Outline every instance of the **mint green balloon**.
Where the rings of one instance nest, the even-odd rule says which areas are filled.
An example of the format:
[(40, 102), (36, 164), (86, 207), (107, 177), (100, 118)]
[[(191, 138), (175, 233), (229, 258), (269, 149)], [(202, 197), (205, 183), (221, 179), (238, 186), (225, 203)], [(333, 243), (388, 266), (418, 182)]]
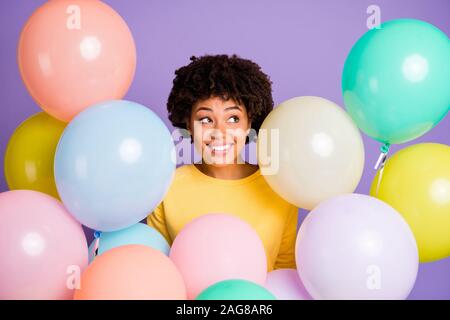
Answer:
[(276, 300), (273, 294), (263, 287), (259, 285), (249, 281), (236, 279), (237, 280), (227, 280), (219, 282), (209, 287), (203, 291), (197, 296), (196, 300)]
[(431, 24), (419, 20), (409, 19), (398, 19), (381, 24), (381, 29), (371, 29), (356, 42), (346, 60), (342, 78), (342, 87), (345, 104), (348, 112), (360, 129), (369, 136), (383, 143), (398, 144), (412, 140), (424, 134), (435, 126), (448, 113), (450, 105), (450, 44), (447, 35)]

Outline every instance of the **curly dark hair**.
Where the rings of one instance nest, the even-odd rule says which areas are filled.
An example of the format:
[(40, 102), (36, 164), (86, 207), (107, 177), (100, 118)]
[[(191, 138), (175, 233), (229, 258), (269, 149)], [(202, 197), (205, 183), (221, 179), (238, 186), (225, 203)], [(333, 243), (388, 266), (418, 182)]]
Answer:
[(190, 118), (192, 107), (199, 101), (213, 97), (219, 97), (225, 100), (232, 99), (237, 103), (245, 106), (252, 128), (258, 131), (264, 119), (273, 108), (272, 88), (270, 79), (261, 69), (259, 65), (249, 60), (241, 58), (236, 55), (205, 55), (201, 57), (192, 56), (188, 65), (182, 67), (175, 71), (175, 78), (173, 82), (173, 87), (168, 98), (167, 107), (170, 120), (175, 127), (186, 129), (186, 119)]

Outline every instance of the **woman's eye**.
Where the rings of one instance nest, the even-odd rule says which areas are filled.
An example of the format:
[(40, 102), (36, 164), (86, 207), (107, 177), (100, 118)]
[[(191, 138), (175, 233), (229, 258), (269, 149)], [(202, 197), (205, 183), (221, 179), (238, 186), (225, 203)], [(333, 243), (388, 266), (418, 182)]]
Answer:
[(212, 119), (207, 118), (209, 117), (206, 117), (202, 118), (199, 120), (201, 124), (207, 124), (213, 121), (210, 120)]
[(234, 116), (230, 117), (228, 121), (232, 123), (235, 123), (239, 122), (239, 118), (237, 116)]

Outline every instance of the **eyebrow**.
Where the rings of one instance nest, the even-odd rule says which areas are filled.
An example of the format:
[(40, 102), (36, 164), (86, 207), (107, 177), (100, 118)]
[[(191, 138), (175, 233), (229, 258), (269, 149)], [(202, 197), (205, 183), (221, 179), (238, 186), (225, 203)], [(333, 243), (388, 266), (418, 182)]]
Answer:
[(231, 106), (224, 109), (226, 110), (241, 110), (241, 108), (239, 106), (235, 105), (236, 106)]
[[(227, 107), (225, 109), (226, 111), (231, 110), (241, 110), (241, 108), (237, 105), (233, 106)], [(195, 111), (197, 112), (201, 110), (203, 110), (212, 112), (213, 110), (211, 108), (207, 107), (200, 107)]]

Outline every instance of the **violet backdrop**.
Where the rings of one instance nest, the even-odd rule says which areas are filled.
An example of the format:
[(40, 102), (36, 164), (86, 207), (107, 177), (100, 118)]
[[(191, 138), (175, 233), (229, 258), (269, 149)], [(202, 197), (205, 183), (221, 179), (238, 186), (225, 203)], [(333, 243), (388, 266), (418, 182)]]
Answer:
[[(273, 96), (276, 104), (295, 96), (316, 95), (329, 99), (343, 106), (341, 91), (341, 75), (345, 59), (355, 41), (366, 31), (367, 7), (374, 4), (381, 8), (381, 21), (399, 18), (416, 18), (432, 23), (448, 35), (450, 31), (450, 0), (345, 0), (335, 1), (317, 0), (313, 1), (237, 0), (218, 1), (196, 0), (105, 0), (124, 18), (131, 30), (136, 42), (138, 58), (135, 79), (125, 99), (139, 102), (157, 112), (171, 130), (173, 129), (168, 120), (165, 105), (171, 86), (175, 69), (189, 62), (189, 56), (196, 55), (225, 53), (238, 55), (258, 62), (273, 81)], [(7, 190), (3, 169), (3, 159), (7, 143), (15, 128), (24, 120), (40, 110), (26, 90), (20, 77), (16, 59), (16, 52), (20, 32), (26, 20), (44, 0), (13, 0), (0, 2), (0, 193)], [(450, 257), (436, 262), (421, 264), (416, 284), (409, 299), (450, 299)], [(379, 144), (363, 134), (366, 156), (366, 161), (364, 173), (356, 192), (368, 194), (374, 174), (373, 166), (379, 154)], [(450, 144), (450, 115), (428, 133), (411, 143), (393, 147), (391, 154), (409, 145), (424, 142), (434, 142)], [(88, 240), (92, 239), (92, 233), (86, 229)], [(300, 211), (301, 219), (307, 212)]]

